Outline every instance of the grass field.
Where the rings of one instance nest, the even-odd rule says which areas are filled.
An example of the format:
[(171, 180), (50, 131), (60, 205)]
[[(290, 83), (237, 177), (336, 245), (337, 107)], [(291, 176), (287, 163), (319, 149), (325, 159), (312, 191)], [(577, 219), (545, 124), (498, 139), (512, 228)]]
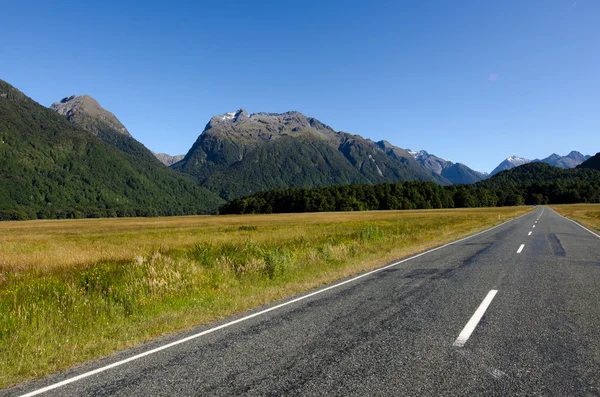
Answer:
[(509, 208), (271, 215), (6, 222), (0, 224), (0, 383), (0, 388), (65, 369), (75, 364), (144, 342), (166, 334), (182, 330), (313, 288), (340, 278), (376, 267), (394, 259), (405, 256), (460, 238), (530, 211), (527, 207)]
[(569, 205), (553, 205), (550, 207), (560, 214), (576, 221), (589, 228), (593, 231), (600, 232), (600, 204), (573, 204)]

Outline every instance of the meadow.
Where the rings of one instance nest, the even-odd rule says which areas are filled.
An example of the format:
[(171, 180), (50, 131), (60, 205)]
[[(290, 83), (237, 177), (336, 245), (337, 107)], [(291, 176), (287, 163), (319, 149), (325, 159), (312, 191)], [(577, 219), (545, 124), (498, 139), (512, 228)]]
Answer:
[(375, 268), (396, 259), (461, 238), (531, 211), (531, 206), (475, 209), (353, 212), (268, 215), (173, 217), (0, 222), (0, 381), (0, 388), (69, 368), (74, 365), (172, 333), (215, 320), (329, 283), (335, 280)]
[(566, 205), (553, 205), (550, 207), (560, 214), (576, 221), (598, 233), (600, 232), (600, 204), (570, 204)]

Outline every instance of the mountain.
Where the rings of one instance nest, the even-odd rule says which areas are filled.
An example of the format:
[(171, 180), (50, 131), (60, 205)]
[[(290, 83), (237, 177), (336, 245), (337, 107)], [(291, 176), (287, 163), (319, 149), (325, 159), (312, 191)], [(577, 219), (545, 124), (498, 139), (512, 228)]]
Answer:
[(546, 158), (542, 159), (529, 160), (515, 156), (511, 156), (504, 161), (490, 173), (490, 177), (498, 173), (498, 172), (510, 169), (532, 162), (542, 162), (557, 167), (565, 169), (574, 168), (591, 157), (588, 155), (584, 155), (577, 151), (571, 151), (567, 156), (561, 156), (555, 153)]
[[(62, 115), (71, 123), (93, 134), (98, 137), (103, 141), (119, 150), (135, 156), (141, 159), (152, 167), (160, 167), (161, 163), (167, 166), (182, 159), (183, 155), (174, 157), (163, 153), (157, 154), (149, 150), (141, 143), (132, 137), (128, 130), (117, 118), (114, 114), (104, 108), (92, 97), (85, 95), (80, 96), (72, 95), (52, 104), (50, 108)], [(179, 156), (179, 160), (174, 160)]]
[[(516, 186), (526, 186), (533, 185), (540, 186), (551, 183), (567, 184), (584, 183), (593, 183), (600, 184), (600, 172), (592, 169), (579, 168), (573, 169), (565, 169), (553, 166), (543, 162), (531, 162), (497, 174), (492, 177), (477, 183), (476, 186), (491, 189), (507, 189)], [(588, 186), (588, 189), (592, 187)]]
[(577, 166), (577, 168), (585, 168), (599, 170), (600, 172), (600, 153), (597, 153), (597, 154), (591, 157), (584, 162)]
[(298, 112), (249, 114), (243, 109), (234, 112), (212, 117), (195, 143), (182, 160), (171, 167), (175, 170), (193, 176), (199, 183), (228, 201), (261, 190), (295, 187), (315, 187), (357, 183), (367, 184), (411, 180), (446, 182), (443, 178), (422, 167), (409, 153), (386, 142), (375, 143), (358, 135), (335, 131), (330, 127), (313, 118), (307, 117)]
[(158, 153), (152, 152), (155, 157), (162, 163), (167, 166), (169, 166), (181, 160), (186, 156), (184, 155), (178, 155), (172, 156), (168, 154), (164, 153)]
[(63, 98), (61, 101), (53, 103), (50, 107), (53, 110), (64, 116), (71, 122), (96, 135), (101, 134), (104, 129), (109, 128), (122, 134), (131, 137), (131, 135), (122, 123), (110, 112), (101, 107), (95, 99), (86, 95), (79, 96), (73, 95), (72, 96)]
[(574, 168), (585, 161), (591, 157), (588, 155), (584, 155), (577, 151), (571, 151), (567, 156), (561, 156), (555, 153), (548, 157), (544, 159), (540, 160), (532, 160), (535, 162), (543, 162), (557, 167), (566, 169), (569, 168)]
[(443, 170), (448, 167), (452, 166), (452, 162), (441, 158), (431, 154), (424, 150), (417, 151), (413, 151), (410, 149), (406, 150), (421, 164), (434, 172), (439, 175), (441, 175)]
[(431, 154), (423, 150), (419, 151), (413, 151), (407, 149), (410, 154), (422, 165), (426, 168), (441, 176), (453, 184), (466, 184), (475, 183), (486, 178), (488, 174), (472, 170), (466, 165), (459, 163), (454, 163)]
[(461, 163), (453, 163), (450, 167), (446, 168), (442, 171), (442, 176), (449, 180), (453, 184), (470, 184), (475, 183), (484, 179), (488, 177), (487, 173), (480, 172), (473, 170), (467, 166)]
[(83, 217), (170, 215), (204, 213), (214, 211), (223, 201), (187, 178), (176, 173), (161, 164), (152, 154), (149, 158), (136, 141), (114, 120), (107, 118), (100, 123), (89, 118), (73, 108), (71, 114), (81, 116), (87, 126), (100, 126), (96, 136), (67, 120), (69, 109), (62, 115), (35, 102), (7, 83), (0, 80), (0, 219), (70, 218)]
[(531, 162), (531, 160), (523, 158), (516, 156), (511, 156), (506, 159), (502, 162), (490, 173), (490, 177), (496, 174), (501, 171), (508, 170)]

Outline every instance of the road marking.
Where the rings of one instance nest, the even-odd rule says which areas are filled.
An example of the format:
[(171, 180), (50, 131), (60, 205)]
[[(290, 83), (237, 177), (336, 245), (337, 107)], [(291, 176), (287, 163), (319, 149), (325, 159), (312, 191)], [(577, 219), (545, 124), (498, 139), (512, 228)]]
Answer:
[(532, 232), (531, 230), (528, 234), (529, 237), (532, 233)]
[(543, 214), (545, 209), (545, 206), (544, 208), (543, 206), (542, 211), (538, 217), (537, 220), (538, 222), (539, 220)]
[(553, 210), (556, 214), (565, 219), (573, 223), (587, 231), (597, 237), (600, 238), (600, 235), (587, 228), (579, 223), (575, 221), (560, 214)]
[(533, 225), (533, 229), (534, 228), (537, 226)]
[(429, 250), (405, 259), (395, 262), (383, 267), (362, 274), (355, 277), (319, 290), (249, 315), (206, 330), (150, 350), (96, 369), (64, 380), (36, 390), (20, 396), (21, 397), (28, 397), (38, 395), (105, 371), (144, 357), (189, 341), (242, 322), (303, 300), (322, 293), (339, 287), (357, 280), (382, 271), (422, 256), (469, 239), (488, 232), (501, 226), (530, 214), (528, 212), (518, 217), (502, 223), (480, 232)]
[(517, 249), (517, 254), (521, 253), (525, 245), (526, 244), (521, 244), (518, 250)]
[(488, 307), (498, 291), (496, 290), (490, 290), (485, 298), (461, 332), (458, 337), (452, 345), (458, 347), (463, 347), (480, 321)]

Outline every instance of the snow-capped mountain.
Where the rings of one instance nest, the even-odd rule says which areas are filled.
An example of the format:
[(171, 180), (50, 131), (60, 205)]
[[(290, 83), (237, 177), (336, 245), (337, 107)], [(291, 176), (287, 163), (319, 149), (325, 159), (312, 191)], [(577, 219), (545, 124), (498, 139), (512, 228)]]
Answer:
[(524, 164), (530, 163), (531, 160), (512, 155), (499, 164), (489, 175), (492, 176), (498, 173), (498, 172), (514, 168)]
[(577, 151), (572, 151), (563, 157), (555, 153), (543, 159), (530, 160), (516, 156), (512, 156), (506, 159), (495, 168), (490, 174), (491, 177), (499, 172), (510, 169), (532, 162), (542, 162), (561, 168), (574, 168), (591, 157), (588, 155), (584, 155)]

